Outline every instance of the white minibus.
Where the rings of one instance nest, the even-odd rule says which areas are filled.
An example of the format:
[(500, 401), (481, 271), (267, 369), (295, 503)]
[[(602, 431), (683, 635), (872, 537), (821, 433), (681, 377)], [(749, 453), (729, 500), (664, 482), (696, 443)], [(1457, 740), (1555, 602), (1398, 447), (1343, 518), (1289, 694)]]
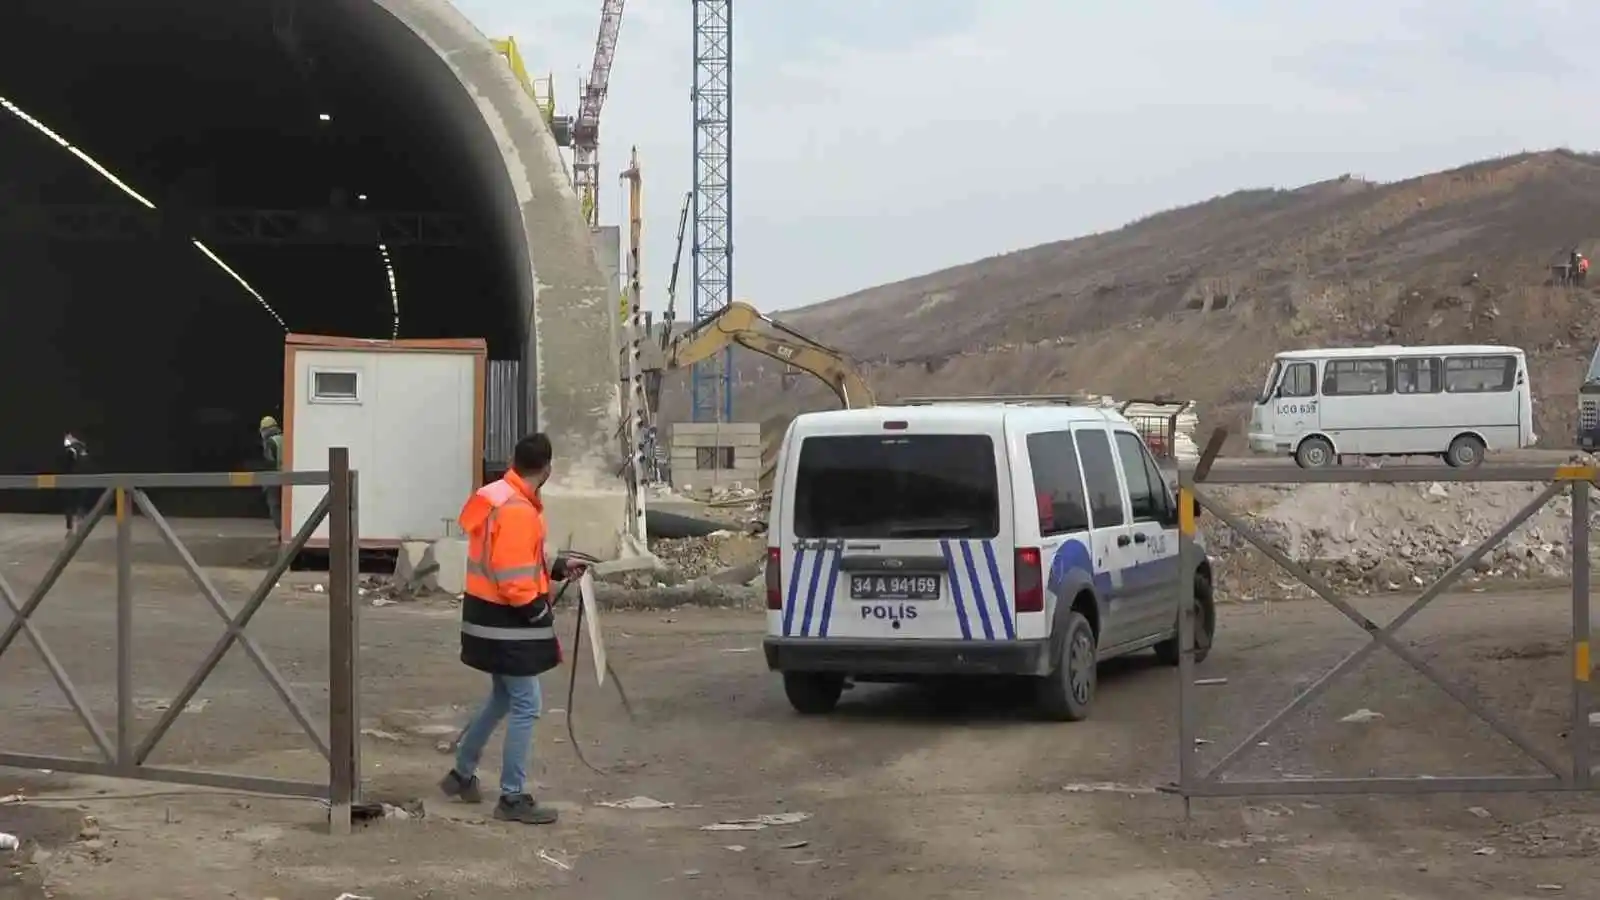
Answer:
[(1518, 348), (1494, 345), (1459, 345), (1451, 346), (1386, 346), (1288, 351), (1278, 353), (1252, 410), (1248, 438), (1252, 451), (1291, 455), (1302, 468), (1332, 466), (1344, 455), (1377, 456), (1434, 455), (1457, 468), (1481, 464), (1485, 451), (1530, 447), (1534, 442), (1532, 399), (1524, 351)]

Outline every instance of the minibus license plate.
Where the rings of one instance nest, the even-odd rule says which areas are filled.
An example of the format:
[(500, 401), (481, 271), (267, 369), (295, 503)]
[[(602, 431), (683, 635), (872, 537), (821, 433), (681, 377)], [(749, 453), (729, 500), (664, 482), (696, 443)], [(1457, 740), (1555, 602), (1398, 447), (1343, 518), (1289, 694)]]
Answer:
[(850, 593), (853, 600), (936, 600), (940, 598), (941, 578), (937, 575), (850, 575)]

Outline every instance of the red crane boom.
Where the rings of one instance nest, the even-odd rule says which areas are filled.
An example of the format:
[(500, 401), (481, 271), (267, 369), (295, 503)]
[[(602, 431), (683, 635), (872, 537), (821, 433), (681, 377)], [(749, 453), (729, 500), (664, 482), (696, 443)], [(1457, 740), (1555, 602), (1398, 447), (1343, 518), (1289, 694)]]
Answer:
[(601, 18), (589, 80), (582, 87), (579, 111), (573, 127), (574, 169), (574, 182), (585, 216), (591, 227), (598, 227), (598, 195), (599, 189), (598, 166), (599, 120), (607, 92), (610, 73), (614, 59), (626, 0), (602, 0)]

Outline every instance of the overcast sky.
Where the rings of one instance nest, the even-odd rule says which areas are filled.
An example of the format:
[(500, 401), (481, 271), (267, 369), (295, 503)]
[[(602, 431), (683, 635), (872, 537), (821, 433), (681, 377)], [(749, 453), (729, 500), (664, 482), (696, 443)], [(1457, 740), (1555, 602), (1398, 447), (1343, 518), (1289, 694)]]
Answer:
[[(1117, 4), (1049, 0), (745, 0), (735, 15), (735, 294), (768, 311), (798, 306), (1014, 249), (1116, 227), (1142, 215), (1247, 187), (1294, 186), (1348, 172), (1386, 181), (1524, 149), (1600, 147), (1600, 4), (1581, 0), (1123, 0)], [(691, 180), (691, 12), (689, 0), (629, 0), (602, 124), (602, 218), (609, 225), (622, 219), (616, 176), (637, 144), (645, 174), (644, 290), (650, 308), (662, 306), (679, 204)], [(516, 36), (532, 69), (553, 71), (562, 111), (575, 112), (578, 83), (592, 56), (601, 0), (454, 0), (486, 34)], [(688, 259), (679, 295), (688, 297)]]

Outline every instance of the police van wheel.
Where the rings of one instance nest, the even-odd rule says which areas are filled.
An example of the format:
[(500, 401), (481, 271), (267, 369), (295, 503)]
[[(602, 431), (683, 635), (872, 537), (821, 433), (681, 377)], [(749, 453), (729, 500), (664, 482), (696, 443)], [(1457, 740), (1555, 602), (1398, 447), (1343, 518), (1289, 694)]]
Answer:
[(1088, 717), (1095, 693), (1097, 680), (1096, 643), (1094, 632), (1086, 618), (1076, 611), (1068, 611), (1061, 622), (1065, 629), (1060, 658), (1055, 661), (1054, 672), (1040, 680), (1037, 686), (1037, 700), (1041, 712), (1046, 718), (1057, 721), (1080, 721)]
[[(1194, 663), (1203, 663), (1212, 648), (1216, 625), (1213, 592), (1209, 578), (1201, 572), (1196, 572), (1194, 590)], [(1171, 638), (1156, 645), (1154, 649), (1159, 661), (1167, 665), (1176, 666), (1180, 663), (1179, 638), (1175, 635)]]
[(821, 673), (784, 672), (783, 677), (786, 696), (794, 709), (804, 715), (817, 715), (832, 712), (836, 707), (844, 688), (844, 677)]

